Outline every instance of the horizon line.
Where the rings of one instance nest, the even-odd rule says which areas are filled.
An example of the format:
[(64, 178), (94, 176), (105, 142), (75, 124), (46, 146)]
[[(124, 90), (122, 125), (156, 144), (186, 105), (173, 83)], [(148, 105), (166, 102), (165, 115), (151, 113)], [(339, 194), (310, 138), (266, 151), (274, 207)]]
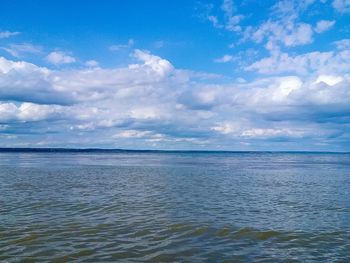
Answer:
[(80, 152), (84, 153), (93, 152), (109, 152), (113, 153), (132, 152), (142, 152), (146, 153), (148, 152), (171, 153), (232, 153), (319, 153), (350, 154), (350, 151), (319, 151), (311, 150), (313, 151), (305, 150), (183, 150), (177, 150), (171, 149), (167, 150), (161, 149), (135, 149), (113, 148), (81, 148), (59, 147), (0, 147), (0, 152), (41, 152), (46, 153), (63, 152)]

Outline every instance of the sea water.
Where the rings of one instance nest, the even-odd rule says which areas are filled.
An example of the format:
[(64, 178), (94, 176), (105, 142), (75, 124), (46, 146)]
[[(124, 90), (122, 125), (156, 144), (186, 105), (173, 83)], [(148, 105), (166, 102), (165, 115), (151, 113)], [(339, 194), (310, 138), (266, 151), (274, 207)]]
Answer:
[(0, 262), (212, 262), (350, 262), (350, 154), (325, 153), (209, 152), (28, 152), (0, 152)]

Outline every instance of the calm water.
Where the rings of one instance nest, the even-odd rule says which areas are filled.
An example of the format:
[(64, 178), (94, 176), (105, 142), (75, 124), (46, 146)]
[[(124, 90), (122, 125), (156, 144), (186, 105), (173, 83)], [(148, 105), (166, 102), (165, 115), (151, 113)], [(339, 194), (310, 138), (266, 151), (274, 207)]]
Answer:
[(350, 154), (230, 153), (0, 153), (0, 262), (106, 262), (111, 261), (134, 262), (350, 262)]

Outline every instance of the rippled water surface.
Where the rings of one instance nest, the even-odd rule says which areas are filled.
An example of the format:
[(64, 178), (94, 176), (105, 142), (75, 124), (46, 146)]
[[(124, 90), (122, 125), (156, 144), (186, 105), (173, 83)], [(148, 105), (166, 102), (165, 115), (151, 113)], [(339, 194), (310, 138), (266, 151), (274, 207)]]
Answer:
[(0, 153), (0, 262), (224, 262), (350, 262), (350, 154), (277, 153), (134, 153)]

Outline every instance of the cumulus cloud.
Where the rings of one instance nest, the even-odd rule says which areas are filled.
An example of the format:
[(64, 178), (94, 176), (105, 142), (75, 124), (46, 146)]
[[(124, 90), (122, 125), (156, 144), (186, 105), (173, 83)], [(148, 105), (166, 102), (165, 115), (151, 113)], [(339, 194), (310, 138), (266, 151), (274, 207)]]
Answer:
[(0, 100), (6, 100), (23, 101), (37, 103), (53, 103), (68, 104), (72, 102), (71, 96), (55, 85), (55, 80), (50, 77), (52, 77), (52, 72), (46, 68), (36, 66), (36, 65), (22, 61), (16, 62), (0, 57)]
[(316, 83), (318, 83), (322, 82), (330, 86), (336, 85), (337, 84), (342, 81), (343, 81), (343, 78), (339, 76), (327, 75), (321, 75), (317, 78)]
[(332, 28), (335, 24), (335, 20), (321, 20), (317, 22), (315, 30), (317, 33), (321, 33), (326, 31)]
[(16, 121), (25, 122), (40, 121), (49, 118), (58, 117), (56, 116), (63, 113), (63, 112), (61, 107), (56, 105), (41, 105), (30, 103), (23, 103), (18, 106), (13, 103), (0, 103), (0, 122), (8, 122), (10, 123)]
[(50, 63), (55, 65), (68, 64), (76, 62), (76, 59), (73, 57), (69, 55), (62, 51), (53, 51), (47, 55), (46, 60)]
[(343, 13), (349, 13), (350, 11), (350, 1), (348, 0), (333, 0), (332, 5), (338, 12)]
[[(350, 78), (345, 69), (349, 68), (345, 50), (323, 54), (306, 55), (306, 62), (302, 64), (303, 59), (287, 56), (286, 64), (291, 63), (288, 59), (297, 60), (294, 64), (303, 66), (313, 74), (262, 77), (249, 81), (231, 81), (223, 83), (217, 78), (210, 78), (198, 73), (175, 68), (169, 61), (147, 51), (135, 50), (132, 54), (133, 63), (126, 67), (112, 68), (91, 67), (79, 69), (53, 70), (22, 61), (17, 62), (0, 58), (0, 121), (4, 127), (0, 132), (7, 135), (19, 126), (22, 130), (30, 129), (33, 134), (30, 141), (47, 145), (55, 145), (51, 140), (64, 135), (68, 144), (81, 145), (138, 148), (163, 147), (217, 147), (221, 146), (248, 145), (255, 140), (301, 140), (312, 137), (320, 141), (336, 138), (343, 138), (347, 133), (344, 123), (350, 122), (348, 118), (350, 110)], [(329, 69), (327, 74), (316, 65)], [(276, 63), (284, 64), (278, 59)], [(20, 134), (16, 140), (21, 141)], [(273, 70), (272, 61), (269, 67)], [(324, 58), (316, 60), (320, 56)]]
[(173, 67), (170, 63), (170, 62), (157, 56), (152, 55), (148, 52), (142, 51), (137, 49), (133, 54), (134, 57), (139, 60), (144, 62), (143, 66), (139, 64), (134, 64), (129, 66), (130, 69), (149, 69), (153, 72), (162, 77), (166, 75), (172, 71)]
[[(260, 14), (247, 12), (248, 1), (223, 0), (215, 4), (207, 5), (205, 17), (214, 27), (220, 29), (221, 39), (229, 39), (232, 53), (213, 59), (214, 63), (230, 63), (234, 75), (224, 76), (176, 68), (169, 60), (145, 50), (133, 49), (135, 45), (133, 38), (110, 46), (109, 51), (124, 51), (130, 54), (127, 65), (106, 68), (96, 60), (79, 60), (70, 53), (55, 49), (45, 57), (47, 62), (57, 67), (50, 68), (27, 62), (29, 55), (40, 55), (43, 48), (27, 43), (16, 44), (7, 39), (20, 33), (7, 31), (0, 32), (0, 36), (5, 44), (1, 44), (2, 53), (11, 55), (14, 59), (0, 58), (0, 137), (4, 146), (9, 141), (8, 145), (15, 146), (14, 142), (32, 145), (62, 146), (138, 148), (158, 148), (255, 149), (263, 145), (282, 144), (315, 149), (316, 145), (323, 145), (329, 151), (329, 145), (349, 147), (350, 133), (350, 40), (344, 37), (334, 41), (335, 34), (329, 34), (332, 42), (328, 44), (320, 34), (336, 27), (338, 32), (347, 32), (346, 24), (342, 29), (349, 7), (348, 0), (335, 0), (327, 1), (305, 0), (301, 1), (283, 0), (266, 3), (253, 3)], [(163, 41), (151, 42), (153, 48), (163, 47)], [(321, 11), (332, 6), (337, 12), (327, 12), (327, 17)], [(82, 63), (68, 67), (58, 67), (59, 65), (70, 64), (78, 61)], [(322, 42), (322, 49), (318, 49), (317, 41)]]

